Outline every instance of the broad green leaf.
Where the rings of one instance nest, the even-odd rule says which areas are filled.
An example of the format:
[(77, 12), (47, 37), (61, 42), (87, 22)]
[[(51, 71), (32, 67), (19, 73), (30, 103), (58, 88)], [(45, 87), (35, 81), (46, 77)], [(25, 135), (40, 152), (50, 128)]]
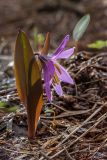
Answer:
[(89, 48), (100, 49), (105, 48), (103, 47), (107, 47), (107, 40), (105, 41), (102, 40), (99, 40), (95, 41), (95, 42), (88, 45)]
[(0, 108), (0, 110), (6, 113), (16, 112), (18, 108), (17, 106), (8, 106), (10, 107), (6, 107)]
[(15, 111), (19, 108), (16, 106), (11, 106), (7, 103), (9, 102), (6, 102), (0, 101), (0, 111), (2, 111), (8, 113), (13, 112), (17, 112)]
[(39, 68), (37, 60), (34, 56), (33, 51), (31, 47), (28, 39), (25, 33), (21, 31), (19, 31), (16, 42), (14, 58), (14, 66), (15, 70), (16, 84), (19, 96), (21, 100), (25, 106), (27, 110), (28, 126), (28, 134), (29, 138), (33, 138), (35, 134), (35, 130), (36, 130), (40, 114), (42, 107), (42, 95), (43, 93), (41, 75), (40, 68)]
[(78, 22), (75, 27), (73, 31), (73, 39), (76, 41), (78, 41), (83, 35), (87, 28), (90, 21), (90, 15), (88, 14), (84, 16), (78, 21)]
[(0, 108), (5, 108), (7, 105), (7, 103), (2, 101), (0, 101)]

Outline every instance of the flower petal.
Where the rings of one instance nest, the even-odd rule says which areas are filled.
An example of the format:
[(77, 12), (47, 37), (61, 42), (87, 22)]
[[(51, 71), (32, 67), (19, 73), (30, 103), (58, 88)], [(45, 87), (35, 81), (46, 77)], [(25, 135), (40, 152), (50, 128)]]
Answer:
[(45, 85), (44, 83), (45, 87), (46, 94), (47, 96), (49, 101), (51, 101), (52, 98), (51, 97), (50, 82), (49, 84), (50, 78), (50, 77), (48, 69), (46, 65), (45, 64), (43, 69), (44, 75), (44, 81)]
[(50, 75), (52, 78), (54, 75), (55, 69), (53, 61), (48, 61), (46, 64), (47, 67)]
[[(69, 73), (66, 71), (66, 69), (61, 65), (57, 63), (56, 63), (58, 66), (60, 70), (60, 72), (58, 71), (58, 69), (55, 67), (55, 71), (57, 74), (60, 80), (64, 82), (69, 83), (69, 84), (74, 84), (74, 82), (73, 79), (70, 77)], [(61, 72), (61, 73), (60, 73)]]
[(74, 52), (75, 47), (74, 47), (72, 48), (71, 48), (62, 52), (55, 57), (54, 56), (55, 61), (57, 59), (65, 59), (70, 57)]
[(62, 86), (61, 88), (60, 82), (58, 85), (57, 83), (54, 87), (55, 90), (58, 95), (61, 96), (63, 95)]
[(69, 35), (66, 35), (63, 40), (60, 44), (59, 46), (53, 54), (52, 57), (53, 59), (55, 57), (62, 52), (65, 48), (69, 40)]
[(51, 77), (55, 76), (54, 75), (54, 71), (55, 71), (54, 65), (52, 61), (48, 61), (46, 64), (45, 63), (43, 67), (44, 77), (45, 88), (46, 94), (47, 96), (49, 101), (52, 101), (52, 98), (50, 86), (50, 81)]

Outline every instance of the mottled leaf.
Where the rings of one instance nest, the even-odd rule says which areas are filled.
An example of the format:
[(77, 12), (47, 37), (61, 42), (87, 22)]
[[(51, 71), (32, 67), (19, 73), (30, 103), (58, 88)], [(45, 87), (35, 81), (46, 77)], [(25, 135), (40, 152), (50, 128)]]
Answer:
[(27, 110), (28, 124), (28, 134), (29, 138), (33, 138), (35, 134), (35, 132), (38, 122), (40, 114), (42, 107), (42, 93), (43, 95), (41, 76), (41, 72), (37, 62), (39, 60), (34, 57), (33, 51), (31, 47), (28, 39), (25, 33), (21, 31), (19, 31), (16, 42), (15, 52), (14, 57), (14, 66), (15, 70), (16, 84), (19, 96), (21, 100), (25, 106)]

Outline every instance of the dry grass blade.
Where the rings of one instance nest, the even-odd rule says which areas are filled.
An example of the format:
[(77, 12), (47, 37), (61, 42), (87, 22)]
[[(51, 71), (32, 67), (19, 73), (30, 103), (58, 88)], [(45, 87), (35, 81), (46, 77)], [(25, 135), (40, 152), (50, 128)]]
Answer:
[[(71, 142), (69, 146), (68, 144), (66, 148), (65, 146), (66, 149), (72, 146), (73, 145), (83, 137), (90, 131), (95, 127), (102, 121), (106, 118), (107, 118), (107, 113), (103, 114), (100, 118), (99, 117), (96, 123), (88, 129), (80, 136), (72, 142)], [(52, 159), (58, 156), (66, 150), (64, 149), (61, 150), (49, 158)]]
[[(86, 122), (88, 122), (96, 115), (103, 109), (103, 106), (104, 108), (107, 104), (107, 102), (105, 103), (96, 110), (93, 112), (95, 113), (93, 113), (79, 126), (70, 133), (65, 139), (61, 141), (62, 142), (58, 144), (55, 148), (56, 151), (58, 149), (56, 148), (62, 147), (63, 143), (67, 141), (72, 135), (82, 127), (88, 123)], [(99, 123), (101, 122), (99, 121), (96, 123), (94, 123), (96, 124), (91, 127), (79, 137), (72, 142), (71, 143), (69, 147), (69, 144), (67, 148), (71, 147), (70, 146), (74, 144), (81, 138), (85, 135), (94, 127)], [(57, 156), (62, 153), (65, 149), (63, 149), (61, 150), (52, 156), (51, 155), (51, 159), (55, 158)], [(51, 151), (46, 154), (49, 155), (53, 152)], [(95, 104), (93, 108), (95, 108), (97, 104)], [(40, 160), (43, 160), (43, 157), (41, 157)], [(102, 116), (103, 118), (107, 118), (104, 116), (104, 117)]]
[(61, 114), (57, 116), (49, 117), (40, 116), (42, 117), (40, 118), (47, 119), (55, 119), (53, 118), (57, 119), (67, 117), (76, 115), (85, 114), (91, 111), (91, 110), (92, 109), (88, 110), (82, 111), (84, 110), (76, 111), (68, 111), (64, 112)]
[[(65, 142), (78, 130), (82, 127), (89, 121), (99, 112), (101, 111), (103, 107), (107, 105), (107, 103), (104, 104), (96, 110), (95, 111), (92, 115), (91, 113), (91, 116), (90, 116), (79, 126), (74, 130), (73, 129), (73, 133), (72, 131), (68, 136), (69, 137), (67, 137), (60, 143), (59, 144), (57, 147), (61, 146), (64, 142)], [(96, 104), (95, 103), (95, 105), (96, 105)]]

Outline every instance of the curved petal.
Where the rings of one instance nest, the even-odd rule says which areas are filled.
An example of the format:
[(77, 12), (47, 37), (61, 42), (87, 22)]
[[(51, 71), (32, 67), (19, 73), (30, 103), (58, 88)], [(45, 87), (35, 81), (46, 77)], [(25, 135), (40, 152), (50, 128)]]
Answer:
[(49, 62), (45, 63), (43, 67), (44, 77), (45, 88), (46, 94), (48, 98), (49, 101), (52, 101), (52, 98), (50, 86), (50, 81), (51, 77), (55, 76), (54, 75), (54, 71), (55, 71), (54, 65), (52, 61), (47, 61)]
[(71, 78), (69, 74), (63, 66), (57, 63), (56, 63), (58, 66), (60, 70), (60, 73), (56, 67), (55, 66), (55, 71), (57, 74), (60, 80), (67, 83), (72, 84), (74, 84), (74, 82), (72, 78)]
[(54, 53), (53, 52), (52, 59), (53, 59), (62, 52), (65, 48), (69, 40), (69, 35), (66, 35), (62, 41), (59, 46)]
[(71, 48), (62, 52), (55, 57), (53, 58), (57, 60), (58, 59), (65, 59), (70, 57), (74, 52), (75, 47)]
[(58, 85), (57, 83), (54, 87), (55, 90), (58, 95), (61, 96), (63, 95), (62, 86), (61, 88), (60, 82)]

